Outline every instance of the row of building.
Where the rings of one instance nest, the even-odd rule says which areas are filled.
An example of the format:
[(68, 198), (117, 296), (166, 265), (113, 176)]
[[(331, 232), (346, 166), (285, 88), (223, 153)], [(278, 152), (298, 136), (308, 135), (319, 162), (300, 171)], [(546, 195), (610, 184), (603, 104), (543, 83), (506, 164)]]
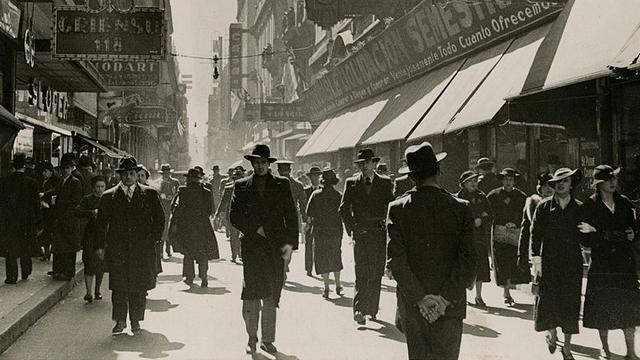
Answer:
[[(385, 1), (367, 2), (351, 0), (238, 0), (237, 19), (242, 28), (241, 65), (227, 62), (216, 99), (228, 98), (223, 111), (210, 118), (210, 131), (220, 126), (231, 135), (225, 145), (230, 159), (258, 143), (270, 144), (277, 157), (292, 159), (307, 168), (312, 164), (327, 164), (339, 170), (353, 167), (354, 155), (359, 148), (372, 147), (395, 172), (400, 166), (405, 147), (427, 140), (449, 155), (444, 176), (445, 187), (457, 189), (457, 175), (473, 166), (479, 157), (487, 156), (495, 160), (498, 167), (518, 167), (532, 186), (537, 172), (546, 169), (549, 161), (585, 170), (588, 188), (592, 168), (603, 162), (624, 167), (622, 186), (627, 194), (637, 193), (640, 185), (640, 2), (634, 0), (494, 1)], [(279, 119), (263, 109), (274, 104), (291, 111)], [(229, 77), (241, 73), (241, 90), (229, 89)]]
[[(178, 137), (177, 132), (187, 132), (188, 123), (184, 85), (180, 84), (178, 66), (171, 55), (157, 61), (140, 60), (114, 57), (106, 62), (78, 57), (63, 59), (52, 54), (56, 41), (56, 30), (63, 31), (84, 31), (78, 21), (65, 23), (64, 17), (57, 18), (56, 9), (83, 9), (80, 16), (98, 16), (107, 4), (117, 2), (74, 0), (0, 0), (0, 176), (9, 170), (11, 153), (24, 152), (37, 162), (49, 161), (58, 166), (61, 155), (67, 152), (90, 155), (99, 169), (115, 166), (119, 157), (132, 155), (151, 169), (158, 168), (160, 163), (168, 162), (189, 165), (187, 133)], [(168, 54), (173, 47), (171, 34), (173, 33), (170, 2), (159, 0), (134, 0), (135, 7), (148, 7), (164, 10), (164, 38)], [(154, 106), (167, 109), (171, 122), (153, 124), (149, 121), (136, 123), (130, 120), (136, 116), (147, 118)], [(104, 44), (96, 43), (95, 47), (106, 46), (108, 35)], [(113, 43), (113, 53), (117, 53), (117, 44)]]

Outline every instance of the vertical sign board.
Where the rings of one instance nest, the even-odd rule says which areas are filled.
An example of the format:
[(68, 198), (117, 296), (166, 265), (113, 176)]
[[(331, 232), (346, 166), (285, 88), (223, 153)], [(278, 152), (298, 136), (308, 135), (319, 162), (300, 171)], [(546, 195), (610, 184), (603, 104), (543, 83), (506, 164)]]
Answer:
[(242, 88), (242, 37), (242, 24), (238, 23), (230, 24), (229, 33), (229, 50), (230, 82), (230, 91), (240, 91)]

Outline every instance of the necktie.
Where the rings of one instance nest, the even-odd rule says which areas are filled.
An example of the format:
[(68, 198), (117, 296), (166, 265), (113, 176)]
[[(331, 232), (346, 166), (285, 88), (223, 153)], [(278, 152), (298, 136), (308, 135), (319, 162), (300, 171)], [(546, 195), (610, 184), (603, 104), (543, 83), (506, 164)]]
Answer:
[(367, 177), (365, 179), (366, 190), (367, 194), (369, 194), (371, 190), (372, 181), (371, 178)]
[(129, 201), (131, 201), (133, 194), (135, 189), (134, 186), (131, 186), (127, 188), (127, 192), (126, 194)]

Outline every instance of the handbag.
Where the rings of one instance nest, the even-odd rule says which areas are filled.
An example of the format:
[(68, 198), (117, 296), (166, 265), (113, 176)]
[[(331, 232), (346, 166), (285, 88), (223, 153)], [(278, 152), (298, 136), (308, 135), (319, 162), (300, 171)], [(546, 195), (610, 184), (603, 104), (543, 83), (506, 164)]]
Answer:
[(502, 225), (495, 225), (493, 228), (493, 234), (492, 234), (494, 242), (502, 243), (514, 246), (518, 246), (519, 243), (520, 227), (510, 227)]

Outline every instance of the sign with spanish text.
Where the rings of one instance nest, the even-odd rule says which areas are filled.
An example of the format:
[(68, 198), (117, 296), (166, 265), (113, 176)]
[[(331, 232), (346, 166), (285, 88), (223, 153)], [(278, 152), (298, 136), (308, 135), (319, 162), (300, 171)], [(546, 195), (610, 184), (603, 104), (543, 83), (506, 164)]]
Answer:
[(0, 30), (6, 34), (10, 37), (14, 39), (18, 37), (21, 15), (21, 10), (14, 4), (9, 0), (0, 0)]
[(139, 106), (135, 106), (128, 111), (125, 116), (126, 121), (125, 122), (131, 125), (144, 126), (175, 126), (177, 122), (177, 112), (174, 110), (163, 106), (149, 105), (143, 105)]
[(159, 8), (143, 7), (135, 7), (132, 11), (123, 12), (107, 7), (100, 10), (95, 10), (82, 6), (62, 6), (54, 8), (54, 28), (52, 46), (52, 54), (54, 58), (72, 60), (107, 60), (111, 59), (144, 60), (161, 60), (165, 58), (165, 28), (164, 10)]
[(157, 61), (131, 60), (107, 60), (103, 61), (97, 61), (93, 62), (96, 67), (104, 79), (104, 83), (107, 87), (114, 88), (150, 87), (157, 86), (160, 80), (160, 63)]
[(300, 103), (264, 103), (260, 105), (260, 115), (261, 121), (280, 121), (303, 122), (307, 122), (309, 120), (304, 109), (304, 105)]
[(234, 23), (229, 26), (229, 50), (230, 82), (230, 91), (240, 91), (242, 88), (243, 71), (242, 66), (242, 32), (243, 34), (242, 24)]
[(27, 95), (27, 102), (29, 106), (35, 107), (39, 110), (50, 115), (55, 115), (57, 119), (63, 120), (67, 118), (69, 103), (66, 93), (56, 91), (47, 85), (34, 78), (30, 78), (29, 81)]
[(387, 29), (326, 74), (304, 93), (304, 99), (309, 113), (314, 114), (314, 120), (319, 120), (325, 116), (345, 107), (376, 95), (490, 45), (507, 39), (524, 30), (544, 23), (562, 10), (563, 4), (533, 3), (521, 1), (495, 2), (481, 2), (473, 5), (462, 2), (449, 2), (445, 5), (435, 5), (430, 1), (424, 1), (406, 15), (390, 25)]

